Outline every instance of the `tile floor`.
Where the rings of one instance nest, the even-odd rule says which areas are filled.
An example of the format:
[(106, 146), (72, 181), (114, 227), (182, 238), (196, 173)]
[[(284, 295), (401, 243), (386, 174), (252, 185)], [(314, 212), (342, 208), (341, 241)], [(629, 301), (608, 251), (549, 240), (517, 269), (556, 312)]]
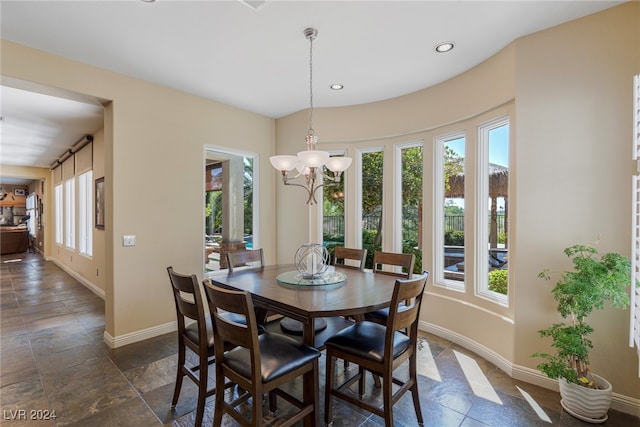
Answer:
[[(0, 424), (4, 426), (152, 426), (161, 425), (190, 426), (194, 423), (196, 387), (186, 379), (176, 412), (169, 410), (175, 373), (177, 337), (173, 333), (112, 350), (103, 345), (104, 305), (102, 300), (51, 262), (46, 262), (37, 254), (24, 253), (0, 257)], [(444, 427), (513, 426), (588, 426), (561, 410), (558, 394), (532, 385), (513, 380), (490, 363), (462, 348), (436, 336), (425, 334), (420, 343), (419, 374), (420, 399), (426, 426)], [(382, 426), (382, 419), (334, 400), (334, 426)], [(397, 426), (415, 426), (416, 422), (410, 395), (405, 395), (394, 408)], [(611, 410), (605, 426), (640, 426), (639, 419)], [(544, 421), (529, 404), (520, 390), (532, 397), (550, 421)], [(214, 404), (211, 397), (207, 403), (204, 425), (211, 425)], [(372, 399), (380, 398), (370, 379), (367, 396)], [(231, 418), (225, 417), (224, 425), (235, 425)], [(324, 399), (321, 380), (321, 417)], [(321, 373), (324, 373), (324, 358), (321, 358)], [(55, 413), (55, 419), (43, 419)]]

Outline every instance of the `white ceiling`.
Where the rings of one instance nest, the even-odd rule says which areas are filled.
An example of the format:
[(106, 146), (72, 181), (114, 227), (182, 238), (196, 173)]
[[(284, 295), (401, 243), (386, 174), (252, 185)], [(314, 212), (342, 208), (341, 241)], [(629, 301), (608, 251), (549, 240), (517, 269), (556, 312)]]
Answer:
[[(177, 89), (274, 118), (278, 118), (309, 107), (309, 44), (302, 32), (307, 27), (315, 27), (320, 32), (314, 44), (314, 107), (327, 107), (361, 104), (404, 95), (444, 81), (482, 62), (519, 37), (620, 4), (616, 1), (292, 1), (268, 0), (256, 9), (237, 0), (215, 1), (158, 0), (152, 3), (140, 1), (2, 1), (0, 5), (0, 35), (5, 39), (99, 67)], [(85, 134), (96, 131), (97, 101), (84, 99), (75, 94), (55, 94), (72, 100), (57, 104), (51, 96), (37, 97), (41, 89), (27, 88), (31, 93), (11, 89), (24, 84), (2, 78), (1, 164), (47, 166)], [(454, 41), (456, 49), (446, 54), (436, 54), (432, 48), (441, 41)], [(328, 86), (333, 83), (344, 84), (343, 91), (331, 91)]]

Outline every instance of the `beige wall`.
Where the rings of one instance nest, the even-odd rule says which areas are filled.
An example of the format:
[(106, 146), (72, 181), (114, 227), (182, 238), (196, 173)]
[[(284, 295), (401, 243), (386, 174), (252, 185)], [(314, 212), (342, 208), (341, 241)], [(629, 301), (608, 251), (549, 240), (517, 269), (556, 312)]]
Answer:
[[(561, 250), (570, 244), (593, 242), (600, 236), (599, 250), (614, 251), (630, 257), (631, 239), (631, 177), (635, 169), (631, 160), (632, 128), (632, 77), (640, 71), (640, 3), (632, 2), (516, 41), (516, 92), (517, 124), (516, 133), (517, 201), (511, 205), (517, 217), (517, 241), (516, 306), (515, 363), (534, 368), (536, 363), (528, 357), (531, 352), (545, 350), (535, 332), (559, 319), (549, 293), (552, 284), (536, 279), (536, 274), (545, 267), (560, 271), (571, 267)], [(591, 321), (595, 330), (593, 337), (592, 367), (595, 372), (611, 380), (617, 393), (640, 399), (640, 385), (636, 352), (628, 347), (629, 311), (608, 310), (593, 315)]]
[[(204, 146), (208, 144), (254, 152), (259, 155), (260, 213), (259, 232), (267, 263), (275, 259), (274, 203), (273, 197), (275, 177), (268, 165), (268, 157), (275, 151), (275, 129), (274, 120), (190, 95), (51, 55), (3, 40), (1, 48), (2, 60), (2, 75), (64, 89), (102, 99), (105, 107), (104, 150), (104, 172), (107, 195), (107, 212), (104, 241), (106, 312), (106, 338), (117, 345), (167, 331), (175, 320), (175, 312), (166, 271), (169, 264), (179, 271), (198, 273), (201, 278), (204, 270), (204, 217)], [(121, 247), (122, 237), (125, 233), (137, 235), (137, 246)]]
[[(510, 306), (506, 309), (473, 296), (473, 280), (468, 278), (466, 294), (459, 294), (429, 285), (422, 315), (423, 325), (482, 353), (516, 377), (537, 381), (536, 360), (529, 357), (532, 352), (550, 350), (547, 342), (538, 337), (537, 331), (559, 319), (550, 291), (553, 285), (536, 277), (543, 268), (558, 270), (570, 268), (561, 249), (575, 243), (590, 243), (601, 235), (600, 250), (630, 255), (631, 176), (634, 171), (631, 156), (632, 75), (640, 72), (640, 3), (632, 2), (517, 40), (484, 63), (444, 83), (407, 96), (371, 104), (340, 108), (316, 109), (313, 124), (323, 149), (346, 148), (354, 158), (358, 147), (385, 147), (385, 163), (394, 143), (421, 140), (425, 143), (425, 183), (433, 182), (433, 137), (460, 129), (460, 122), (477, 122), (505, 111), (511, 114), (510, 251)], [(608, 378), (620, 396), (617, 409), (639, 411), (640, 383), (636, 351), (628, 347), (629, 311), (608, 309), (591, 317), (595, 331), (592, 370)], [(303, 206), (303, 195), (297, 189), (278, 186), (278, 261), (290, 260), (299, 243), (315, 236), (314, 208), (308, 215), (291, 216), (286, 214)], [(278, 152), (284, 154), (302, 150), (308, 114), (301, 112), (277, 120)], [(432, 235), (433, 187), (425, 186), (424, 269), (432, 270)], [(353, 191), (354, 166), (347, 171), (347, 191)], [(384, 185), (385, 203), (390, 204), (391, 179)], [(468, 128), (467, 138), (475, 138), (473, 126)], [(352, 234), (347, 236), (347, 244), (355, 240)]]

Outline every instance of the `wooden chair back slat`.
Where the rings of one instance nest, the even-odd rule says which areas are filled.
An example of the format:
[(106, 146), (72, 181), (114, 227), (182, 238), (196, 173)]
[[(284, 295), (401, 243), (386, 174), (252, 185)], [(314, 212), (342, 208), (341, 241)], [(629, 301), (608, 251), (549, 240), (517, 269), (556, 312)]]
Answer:
[(243, 250), (227, 252), (226, 256), (228, 268), (230, 273), (237, 267), (246, 265), (256, 263), (256, 267), (264, 267), (264, 259), (263, 248), (252, 250)]
[[(411, 278), (415, 261), (415, 254), (395, 253), (391, 252), (375, 251), (373, 259), (373, 272), (376, 273), (383, 274), (410, 279)], [(383, 266), (401, 267), (403, 272), (385, 270)]]
[[(335, 247), (334, 251), (333, 264), (334, 266), (339, 265), (345, 268), (352, 268), (357, 269), (361, 271), (364, 270), (367, 252), (367, 249), (360, 249), (341, 247)], [(345, 260), (352, 260), (360, 262), (357, 266), (347, 264)], [(342, 263), (338, 262), (342, 259)]]

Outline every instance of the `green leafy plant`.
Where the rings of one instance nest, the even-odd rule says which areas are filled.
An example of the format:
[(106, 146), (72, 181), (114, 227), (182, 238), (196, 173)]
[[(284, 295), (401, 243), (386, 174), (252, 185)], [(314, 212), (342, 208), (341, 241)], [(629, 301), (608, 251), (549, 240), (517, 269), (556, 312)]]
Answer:
[(489, 285), (488, 283), (489, 290), (506, 295), (508, 291), (508, 270), (504, 269), (497, 269), (489, 272), (489, 278), (488, 276)]
[[(567, 381), (592, 388), (598, 388), (590, 373), (589, 360), (589, 353), (593, 346), (592, 342), (587, 337), (594, 329), (584, 321), (593, 310), (604, 308), (605, 303), (609, 302), (613, 307), (624, 308), (630, 303), (626, 289), (630, 284), (630, 260), (616, 253), (599, 254), (593, 246), (575, 245), (564, 249), (565, 255), (573, 260), (573, 271), (560, 272), (560, 277), (552, 291), (553, 296), (557, 303), (557, 310), (563, 319), (567, 319), (568, 323), (556, 323), (548, 328), (538, 331), (541, 337), (548, 337), (552, 339), (552, 346), (555, 350), (555, 354), (535, 353), (530, 356), (546, 359), (536, 367), (550, 378), (563, 378)], [(551, 280), (551, 272), (546, 269), (539, 273), (540, 278)]]

